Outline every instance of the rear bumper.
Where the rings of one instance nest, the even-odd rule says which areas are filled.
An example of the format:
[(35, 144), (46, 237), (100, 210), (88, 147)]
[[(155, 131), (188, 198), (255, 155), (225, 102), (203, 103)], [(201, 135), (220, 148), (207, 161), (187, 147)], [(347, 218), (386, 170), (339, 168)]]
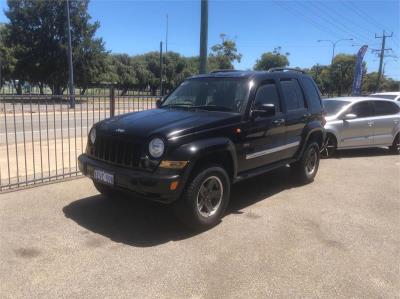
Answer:
[[(90, 177), (93, 181), (93, 173), (95, 168), (103, 170), (108, 172), (114, 174), (114, 185), (112, 187), (118, 190), (131, 193), (134, 197), (142, 198), (149, 200), (166, 203), (170, 203), (178, 199), (182, 192), (186, 175), (180, 174), (172, 174), (164, 175), (142, 171), (128, 169), (109, 164), (92, 158), (85, 154), (81, 154), (78, 159), (78, 163), (79, 169), (84, 175)], [(179, 181), (177, 190), (170, 191), (171, 182)]]

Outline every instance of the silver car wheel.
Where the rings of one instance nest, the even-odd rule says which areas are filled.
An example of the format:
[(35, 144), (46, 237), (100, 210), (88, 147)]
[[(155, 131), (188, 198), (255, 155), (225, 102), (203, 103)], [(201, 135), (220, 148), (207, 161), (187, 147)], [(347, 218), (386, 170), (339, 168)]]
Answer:
[(223, 194), (223, 185), (220, 179), (216, 176), (211, 176), (206, 179), (202, 184), (199, 190), (197, 197), (197, 208), (200, 215), (207, 218), (215, 214), (218, 210), (222, 202)]
[(331, 157), (336, 150), (336, 143), (333, 137), (329, 135), (328, 135), (325, 140), (321, 148), (320, 153), (323, 158), (327, 158)]
[(310, 148), (309, 152), (307, 153), (307, 157), (305, 163), (305, 170), (307, 175), (310, 176), (315, 172), (317, 167), (318, 155), (315, 148)]

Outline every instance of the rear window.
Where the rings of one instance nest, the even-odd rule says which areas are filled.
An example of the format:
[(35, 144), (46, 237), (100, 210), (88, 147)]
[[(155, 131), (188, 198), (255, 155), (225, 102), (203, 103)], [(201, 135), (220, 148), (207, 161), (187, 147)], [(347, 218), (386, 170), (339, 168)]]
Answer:
[(383, 101), (374, 101), (373, 104), (374, 102), (375, 115), (390, 115), (395, 114), (399, 112), (399, 107), (394, 103)]
[(301, 109), (305, 108), (305, 104), (303, 94), (300, 86), (297, 80), (295, 79), (281, 79), (281, 84), (286, 104), (287, 108), (288, 111)]
[(342, 108), (350, 103), (349, 101), (337, 100), (331, 100), (327, 99), (322, 101), (323, 105), (325, 111), (327, 116), (329, 116), (337, 114)]

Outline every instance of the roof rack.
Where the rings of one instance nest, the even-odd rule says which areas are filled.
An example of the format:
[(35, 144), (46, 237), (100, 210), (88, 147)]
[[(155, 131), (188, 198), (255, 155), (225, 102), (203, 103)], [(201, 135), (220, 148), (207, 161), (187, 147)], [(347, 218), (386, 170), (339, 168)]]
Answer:
[(241, 72), (241, 70), (229, 69), (221, 69), (219, 70), (214, 70), (209, 73), (212, 74), (217, 73), (232, 72)]
[(270, 72), (287, 71), (299, 72), (305, 74), (306, 72), (300, 69), (291, 68), (281, 67), (273, 67), (275, 68), (271, 68), (267, 71)]

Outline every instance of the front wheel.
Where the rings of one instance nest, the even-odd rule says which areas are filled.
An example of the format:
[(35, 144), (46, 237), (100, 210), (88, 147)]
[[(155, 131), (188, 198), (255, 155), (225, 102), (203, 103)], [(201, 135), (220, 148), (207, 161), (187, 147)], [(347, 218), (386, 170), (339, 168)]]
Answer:
[(189, 182), (182, 196), (174, 206), (177, 217), (181, 220), (182, 223), (195, 230), (204, 230), (214, 226), (219, 223), (228, 204), (230, 193), (230, 180), (225, 170), (219, 166), (211, 166), (198, 171), (197, 171)]
[(337, 148), (337, 144), (336, 140), (334, 136), (330, 134), (328, 134), (325, 139), (320, 151), (320, 156), (325, 159), (330, 158), (335, 154)]
[(306, 184), (312, 182), (315, 177), (319, 167), (320, 156), (320, 152), (319, 145), (315, 142), (309, 143), (304, 151), (302, 156), (300, 160), (290, 165), (291, 166), (295, 174), (301, 182)]

